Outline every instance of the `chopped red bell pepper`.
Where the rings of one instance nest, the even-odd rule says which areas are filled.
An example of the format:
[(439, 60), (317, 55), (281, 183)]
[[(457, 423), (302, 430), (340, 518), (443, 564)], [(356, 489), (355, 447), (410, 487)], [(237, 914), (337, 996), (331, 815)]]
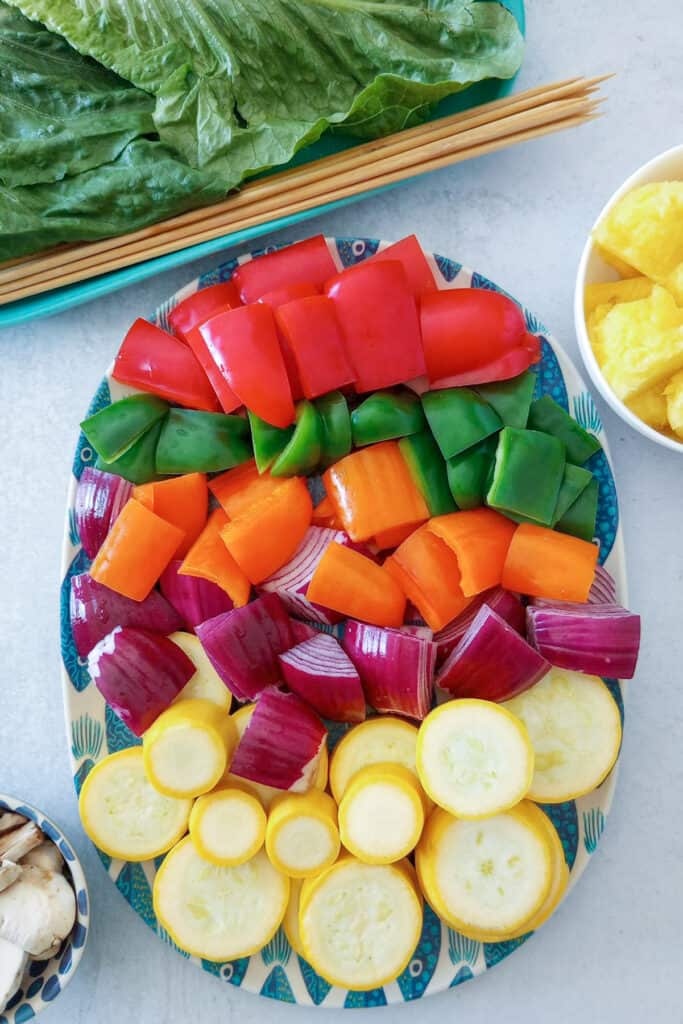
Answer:
[(174, 334), (186, 342), (188, 332), (199, 324), (226, 307), (233, 308), (242, 304), (235, 284), (231, 280), (203, 288), (190, 295), (179, 303), (168, 315), (168, 321)]
[(243, 303), (254, 302), (267, 293), (286, 285), (305, 283), (321, 286), (332, 276), (337, 273), (337, 268), (323, 235), (318, 235), (259, 257), (238, 266), (234, 272), (232, 280), (237, 284)]
[(420, 303), (420, 318), (425, 361), (430, 382), (455, 377), (477, 370), (490, 364), (523, 345), (527, 333), (523, 313), (513, 301), (500, 293), (481, 289), (464, 288), (439, 291), (425, 295)]
[(332, 300), (323, 295), (314, 295), (289, 302), (276, 310), (275, 317), (281, 338), (289, 349), (295, 362), (304, 397), (311, 399), (353, 383), (355, 376), (346, 354), (343, 337)]
[(142, 318), (138, 318), (130, 328), (115, 359), (113, 377), (117, 380), (189, 408), (213, 412), (219, 409), (218, 402), (206, 374), (190, 349), (177, 338)]
[(465, 387), (511, 379), (522, 374), (532, 365), (539, 362), (541, 357), (541, 343), (539, 337), (529, 333), (524, 338), (520, 346), (513, 349), (491, 362), (472, 370), (433, 381), (426, 389), (433, 390), (456, 387)]
[(299, 283), (284, 285), (266, 293), (258, 298), (258, 302), (269, 304), (274, 311), (283, 305), (298, 299), (319, 295), (322, 289), (319, 285), (315, 285), (309, 282), (303, 282)]
[(326, 285), (327, 295), (333, 300), (344, 338), (346, 350), (356, 377), (356, 391), (365, 392), (403, 383), (426, 373), (416, 304), (403, 265), (395, 260), (360, 263), (332, 278)]
[(289, 381), (278, 338), (275, 322), (271, 308), (263, 304), (254, 303), (221, 313), (201, 325), (199, 329), (210, 354), (229, 386), (247, 408), (271, 425), (283, 428), (294, 422), (295, 412)]
[(426, 293), (436, 291), (436, 285), (432, 270), (417, 237), (413, 234), (376, 253), (366, 262), (374, 262), (392, 260), (400, 262), (405, 269), (409, 285), (417, 301)]
[[(233, 412), (241, 406), (242, 402), (230, 387), (211, 355), (208, 349), (200, 329), (202, 321), (199, 325), (193, 327), (187, 332), (185, 340), (193, 352), (197, 360), (204, 370), (212, 386), (223, 412), (229, 413)], [(233, 307), (228, 306), (216, 312), (226, 312)]]

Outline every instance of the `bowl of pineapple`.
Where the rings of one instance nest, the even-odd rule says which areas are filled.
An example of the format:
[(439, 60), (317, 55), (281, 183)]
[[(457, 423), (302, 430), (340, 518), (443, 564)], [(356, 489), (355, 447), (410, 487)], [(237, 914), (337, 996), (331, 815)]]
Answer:
[(624, 421), (648, 438), (665, 447), (683, 453), (683, 144), (652, 159), (628, 178), (607, 202), (594, 225), (579, 262), (575, 294), (575, 322), (578, 342), (587, 371), (605, 400)]

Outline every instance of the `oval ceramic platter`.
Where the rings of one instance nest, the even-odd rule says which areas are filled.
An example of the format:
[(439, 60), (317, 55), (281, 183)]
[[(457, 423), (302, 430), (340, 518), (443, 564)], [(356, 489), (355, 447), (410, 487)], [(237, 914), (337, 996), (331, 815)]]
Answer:
[[(425, 906), (423, 933), (410, 965), (395, 982), (370, 992), (347, 991), (328, 985), (289, 945), (281, 930), (258, 955), (220, 964), (192, 958), (199, 967), (229, 983), (255, 993), (291, 1003), (340, 1007), (376, 1006), (413, 1000), (458, 985), (494, 966), (530, 937), (492, 944), (470, 940), (448, 928)], [(81, 547), (75, 525), (73, 503), (77, 481), (84, 467), (95, 459), (86, 439), (81, 433), (75, 453), (66, 524), (61, 592), (61, 641), (63, 664), (63, 690), (75, 787), (78, 793), (92, 766), (108, 754), (140, 742), (106, 706), (75, 649), (69, 625), (69, 592), (71, 576), (87, 570), (90, 563)], [(599, 480), (598, 538), (600, 542), (600, 560), (615, 578), (620, 601), (626, 603), (625, 566), (615, 487), (602, 425), (591, 396), (571, 360), (532, 313), (524, 309), (528, 329), (542, 339), (542, 360), (537, 367), (536, 397), (547, 393), (601, 440), (603, 447), (587, 464)], [(612, 800), (616, 779), (616, 767), (598, 790), (575, 801), (544, 807), (560, 833), (571, 874), (571, 884), (575, 884), (598, 844)], [(160, 860), (137, 864), (115, 860), (98, 850), (109, 877), (136, 912), (168, 945), (174, 945), (157, 922), (152, 905), (152, 884)], [(429, 256), (439, 289), (470, 287), (501, 291), (492, 281), (449, 258)], [(150, 319), (167, 329), (169, 311), (181, 300), (201, 287), (229, 279), (237, 263), (252, 259), (250, 255), (226, 262), (186, 286), (164, 303)], [(387, 244), (366, 238), (327, 239), (333, 256), (340, 268), (362, 261)], [(89, 415), (132, 391), (112, 380), (109, 369), (91, 403)], [(623, 719), (623, 685), (615, 680), (606, 680), (619, 706)], [(331, 745), (340, 735), (339, 726), (331, 735)]]

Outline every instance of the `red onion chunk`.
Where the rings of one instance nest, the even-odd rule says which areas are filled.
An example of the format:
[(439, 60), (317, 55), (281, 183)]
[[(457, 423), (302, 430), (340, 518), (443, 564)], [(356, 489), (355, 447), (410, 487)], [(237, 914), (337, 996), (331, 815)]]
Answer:
[(97, 643), (117, 626), (133, 627), (164, 635), (183, 629), (183, 623), (180, 616), (158, 591), (153, 590), (141, 603), (119, 594), (91, 578), (88, 573), (72, 576), (70, 598), (70, 619), (73, 638), (79, 657), (85, 658)]
[(490, 590), (477, 595), (458, 617), (433, 636), (438, 648), (436, 665), (441, 666), (446, 659), (459, 643), (473, 621), (482, 605), (486, 604), (514, 629), (522, 635), (525, 630), (525, 612), (523, 604), (517, 595), (496, 586)]
[(266, 687), (279, 684), (282, 680), (277, 656), (294, 645), (290, 621), (282, 602), (277, 594), (267, 593), (244, 606), (216, 616), (197, 626), (196, 632), (206, 653), (219, 676), (237, 699), (243, 701), (255, 699)]
[(523, 637), (487, 604), (483, 603), (459, 643), (444, 662), (436, 678), (437, 685), (446, 690), (454, 697), (475, 698), (499, 702), (504, 701), (529, 688), (546, 674), (551, 665)]
[(132, 493), (133, 485), (121, 477), (87, 466), (83, 470), (76, 492), (75, 503), (75, 520), (82, 547), (90, 559), (94, 559), (113, 524)]
[(109, 706), (135, 735), (141, 736), (173, 701), (196, 671), (194, 664), (180, 648), (169, 639), (147, 631), (128, 627), (117, 627), (94, 647), (89, 656), (88, 665), (91, 677)]
[(334, 637), (328, 634), (318, 633), (316, 636), (301, 643), (278, 657), (282, 675), (290, 690), (309, 704), (324, 718), (340, 722), (357, 723), (365, 720), (366, 702), (359, 676), (353, 664)]
[(431, 709), (433, 692), (436, 645), (428, 640), (394, 629), (387, 629), (350, 620), (346, 624), (342, 645), (359, 673), (368, 703), (378, 711), (401, 714), (419, 720), (423, 719)]
[(617, 598), (616, 584), (610, 573), (601, 565), (596, 565), (595, 576), (589, 592), (588, 599), (588, 604), (616, 604)]
[(282, 790), (304, 792), (310, 789), (316, 776), (322, 749), (327, 737), (327, 730), (318, 715), (294, 693), (285, 693), (271, 686), (263, 691), (232, 759), (230, 771), (234, 775)]
[(635, 672), (640, 642), (640, 616), (616, 604), (579, 604), (560, 602), (554, 605), (547, 601), (543, 606), (532, 605), (527, 608), (527, 633), (529, 640), (543, 656), (554, 666), (587, 674), (624, 679), (631, 679)]
[(199, 577), (183, 575), (179, 575), (178, 570), (182, 564), (182, 560), (172, 560), (159, 579), (162, 594), (176, 610), (183, 621), (185, 628), (193, 630), (200, 624), (220, 614), (230, 611), (234, 606), (232, 601), (223, 589), (210, 581)]

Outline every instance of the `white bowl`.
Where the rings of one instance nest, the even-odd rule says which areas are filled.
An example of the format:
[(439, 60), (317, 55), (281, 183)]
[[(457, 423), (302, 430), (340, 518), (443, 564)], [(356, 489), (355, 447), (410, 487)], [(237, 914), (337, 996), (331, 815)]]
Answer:
[[(604, 261), (596, 249), (591, 235), (586, 243), (578, 266), (574, 300), (574, 316), (578, 343), (586, 368), (595, 385), (605, 400), (622, 420), (646, 437), (664, 447), (683, 455), (683, 443), (663, 435), (639, 419), (614, 393), (599, 367), (588, 335), (584, 312), (584, 291), (587, 284), (617, 280), (619, 274)], [(632, 174), (608, 201), (600, 213), (593, 227), (598, 223), (625, 194), (642, 185), (653, 182), (672, 180), (683, 180), (683, 145), (678, 145), (655, 157)]]

